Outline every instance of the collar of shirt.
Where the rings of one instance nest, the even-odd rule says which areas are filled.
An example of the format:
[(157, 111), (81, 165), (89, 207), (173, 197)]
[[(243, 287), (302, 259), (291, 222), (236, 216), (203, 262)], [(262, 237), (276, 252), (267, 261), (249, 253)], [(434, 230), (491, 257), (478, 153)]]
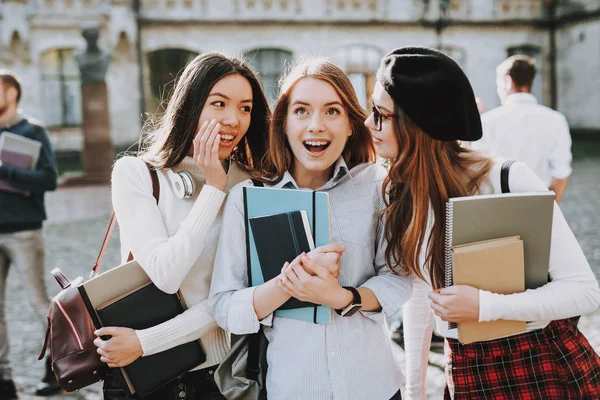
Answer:
[[(317, 190), (326, 190), (330, 189), (334, 187), (340, 182), (344, 176), (348, 175), (351, 181), (353, 181), (352, 175), (351, 175), (347, 165), (343, 157), (341, 155), (336, 162), (334, 168), (333, 176), (326, 184)], [(298, 189), (298, 185), (289, 171), (286, 171), (283, 176), (282, 180), (273, 186), (275, 188), (279, 188)]]
[(505, 100), (505, 105), (518, 104), (536, 104), (538, 103), (536, 97), (529, 93), (516, 93), (509, 95)]
[(7, 122), (7, 123), (0, 128), (5, 129), (6, 129), (11, 127), (22, 121), (24, 118), (23, 114), (21, 112), (17, 112), (17, 114), (15, 114), (14, 118), (8, 121)]

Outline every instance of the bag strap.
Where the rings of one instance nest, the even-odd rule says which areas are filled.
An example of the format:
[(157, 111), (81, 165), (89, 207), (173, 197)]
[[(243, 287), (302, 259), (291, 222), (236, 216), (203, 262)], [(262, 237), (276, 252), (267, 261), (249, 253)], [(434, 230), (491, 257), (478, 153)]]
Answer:
[(509, 180), (509, 172), (510, 168), (515, 161), (511, 160), (507, 160), (502, 164), (501, 171), (501, 189), (502, 193), (510, 193)]
[[(109, 242), (116, 224), (116, 216), (113, 210), (111, 216), (110, 221), (98, 256), (96, 262), (92, 268), (90, 275), (90, 278), (98, 274), (103, 259)], [(144, 162), (150, 174), (152, 183), (153, 196), (158, 204), (160, 193), (160, 187), (157, 174), (156, 169), (146, 162)], [(134, 258), (131, 252), (130, 252), (127, 260), (130, 261)]]

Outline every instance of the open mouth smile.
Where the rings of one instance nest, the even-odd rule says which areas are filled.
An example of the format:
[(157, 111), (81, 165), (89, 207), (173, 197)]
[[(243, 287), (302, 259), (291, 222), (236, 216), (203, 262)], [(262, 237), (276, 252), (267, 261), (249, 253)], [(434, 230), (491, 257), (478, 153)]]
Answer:
[(314, 153), (320, 153), (324, 151), (328, 148), (331, 143), (330, 141), (324, 140), (307, 140), (303, 142), (304, 146), (309, 152)]
[(225, 146), (231, 145), (235, 138), (235, 135), (226, 133), (220, 133), (220, 143)]

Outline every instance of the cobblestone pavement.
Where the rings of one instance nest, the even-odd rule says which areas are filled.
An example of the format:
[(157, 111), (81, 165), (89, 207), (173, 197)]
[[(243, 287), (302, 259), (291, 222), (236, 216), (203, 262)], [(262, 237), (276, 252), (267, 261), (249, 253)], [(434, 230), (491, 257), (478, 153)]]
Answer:
[[(44, 229), (46, 244), (46, 278), (50, 295), (58, 293), (58, 286), (48, 273), (52, 268), (59, 267), (72, 279), (80, 275), (87, 275), (96, 258), (108, 220), (110, 210), (109, 187), (89, 187), (77, 189), (62, 189), (47, 196), (49, 220)], [(600, 142), (583, 144), (579, 143), (574, 147), (574, 172), (561, 207), (587, 256), (598, 278), (600, 279), (600, 193)], [(40, 399), (32, 394), (43, 373), (43, 363), (36, 360), (41, 346), (45, 329), (37, 324), (23, 291), (20, 279), (11, 272), (8, 279), (7, 312), (11, 342), (11, 358), (15, 380), (19, 389), (20, 398), (26, 400)], [(430, 399), (442, 399), (444, 373), (439, 367), (442, 363), (441, 355), (431, 352), (427, 394)], [(600, 310), (581, 318), (580, 328), (588, 338), (596, 350), (600, 353)], [(56, 396), (49, 399), (101, 400), (100, 384), (96, 384), (79, 392)], [(116, 231), (104, 261), (104, 266), (109, 268), (118, 264), (118, 233)], [(398, 349), (398, 358), (403, 359), (402, 351)]]

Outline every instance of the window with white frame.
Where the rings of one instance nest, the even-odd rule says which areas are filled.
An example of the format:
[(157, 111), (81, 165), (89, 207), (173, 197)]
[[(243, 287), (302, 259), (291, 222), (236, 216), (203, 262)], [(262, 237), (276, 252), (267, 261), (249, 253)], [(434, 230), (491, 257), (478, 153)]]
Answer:
[(44, 113), (44, 121), (48, 127), (67, 127), (80, 126), (82, 121), (81, 91), (80, 74), (74, 55), (74, 49), (56, 49), (45, 52), (41, 55), (40, 62), (42, 94)]
[(354, 88), (360, 103), (363, 108), (367, 109), (372, 95), (376, 77), (376, 73), (383, 55), (382, 51), (374, 46), (364, 45), (350, 45), (337, 48), (333, 53), (331, 60), (347, 74)]
[(273, 104), (277, 97), (278, 93), (278, 86), (279, 80), (286, 70), (286, 68), (292, 61), (293, 54), (288, 51), (280, 49), (255, 49), (245, 53), (245, 57), (255, 70), (259, 73), (264, 91), (270, 104)]
[(196, 57), (199, 53), (183, 49), (169, 48), (155, 51), (148, 54), (149, 76), (150, 90), (151, 96), (149, 99), (148, 110), (152, 112), (157, 111), (162, 111), (160, 107), (166, 104), (172, 92), (176, 79), (180, 74), (188, 63)]

